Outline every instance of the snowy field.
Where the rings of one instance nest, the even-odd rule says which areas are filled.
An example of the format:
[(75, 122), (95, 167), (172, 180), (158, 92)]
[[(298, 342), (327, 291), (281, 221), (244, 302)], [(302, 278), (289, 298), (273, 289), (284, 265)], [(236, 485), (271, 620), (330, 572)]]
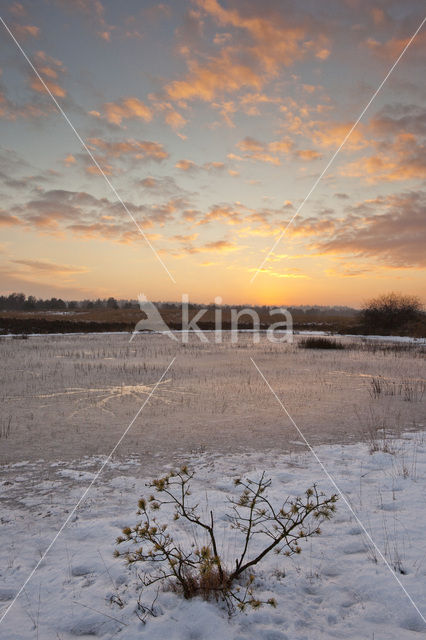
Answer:
[[(252, 344), (248, 335), (237, 344), (177, 346), (158, 336), (128, 344), (125, 336), (70, 336), (1, 341), (3, 378), (2, 385), (0, 512), (0, 636), (1, 640), (74, 640), (78, 638), (173, 640), (290, 640), (338, 638), (382, 640), (421, 638), (426, 632), (426, 459), (425, 362), (422, 350), (366, 349), (357, 341), (357, 348), (340, 351), (310, 351), (291, 345)], [(232, 480), (241, 476), (257, 479), (264, 470), (273, 481), (268, 494), (274, 504), (301, 493), (314, 483), (328, 495), (337, 491), (249, 359), (253, 357), (350, 505), (340, 496), (335, 517), (322, 525), (322, 535), (302, 543), (302, 554), (286, 558), (270, 554), (255, 569), (255, 594), (265, 600), (273, 596), (278, 604), (229, 616), (225, 607), (196, 599), (189, 601), (153, 585), (140, 590), (139, 565), (127, 567), (122, 559), (114, 558), (115, 540), (124, 526), (136, 524), (137, 499), (151, 492), (145, 485), (151, 479), (184, 463), (197, 470), (191, 498), (215, 512), (221, 553), (231, 565), (242, 543), (226, 518), (227, 497), (237, 494)], [(100, 476), (95, 476), (111, 450), (175, 355), (177, 360)], [(69, 516), (69, 522), (38, 567), (42, 555)], [(156, 615), (139, 620), (138, 600)], [(189, 535), (180, 520), (173, 525), (178, 539)], [(73, 508), (93, 481), (93, 485), (74, 514)], [(37, 566), (22, 592), (21, 587)]]
[[(136, 499), (148, 493), (137, 462), (113, 464), (114, 476), (98, 482), (0, 625), (0, 638), (62, 640), (92, 637), (161, 640), (215, 639), (250, 640), (297, 640), (317, 638), (384, 639), (419, 638), (426, 632), (426, 625), (341, 498), (334, 518), (323, 526), (322, 535), (303, 544), (302, 554), (287, 559), (271, 555), (256, 569), (256, 594), (265, 599), (274, 596), (278, 605), (236, 614), (229, 620), (225, 607), (199, 600), (184, 601), (175, 594), (159, 591), (153, 585), (140, 593), (136, 565), (128, 569), (121, 559), (113, 559), (114, 542), (122, 527), (136, 523)], [(426, 614), (425, 486), (426, 474), (426, 441), (423, 433), (409, 433), (404, 438), (385, 442), (391, 453), (371, 452), (368, 444), (319, 446), (316, 452), (348, 499), (351, 506), (422, 613)], [(0, 600), (5, 610), (93, 476), (92, 467), (101, 461), (88, 459), (79, 463), (46, 465), (40, 462), (21, 466), (15, 464), (4, 469), (2, 523)], [(203, 502), (207, 491), (209, 506), (219, 518), (225, 513), (226, 497), (234, 493), (233, 479), (245, 473), (254, 479), (265, 469), (273, 481), (269, 496), (278, 502), (288, 495), (300, 494), (314, 481), (326, 494), (335, 491), (310, 453), (277, 456), (254, 454), (243, 456), (195, 455), (188, 460), (198, 471), (194, 484), (193, 500)], [(239, 541), (224, 519), (220, 542), (224, 555), (231, 561)], [(143, 604), (154, 607), (155, 616), (142, 623), (136, 615), (138, 596)]]

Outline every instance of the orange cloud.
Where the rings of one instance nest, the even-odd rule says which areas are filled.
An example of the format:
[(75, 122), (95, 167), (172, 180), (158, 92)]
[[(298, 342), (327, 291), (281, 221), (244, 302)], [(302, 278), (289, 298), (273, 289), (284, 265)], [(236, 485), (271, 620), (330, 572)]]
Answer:
[(58, 77), (58, 72), (56, 69), (46, 66), (42, 67), (39, 67), (38, 70), (40, 74), (52, 79), (57, 79)]
[(165, 121), (174, 131), (178, 131), (184, 127), (187, 123), (187, 121), (173, 106), (170, 102), (166, 101), (162, 101), (155, 94), (151, 94), (149, 97), (153, 104), (152, 105), (153, 109), (163, 115)]
[(153, 116), (152, 110), (140, 100), (135, 97), (127, 97), (114, 102), (105, 103), (103, 106), (104, 116), (98, 111), (94, 111), (88, 112), (93, 116), (105, 119), (112, 124), (121, 125), (122, 121), (128, 119), (140, 119), (146, 122), (150, 122), (152, 120)]
[(183, 159), (176, 162), (175, 166), (176, 168), (186, 172), (191, 173), (202, 170), (209, 172), (218, 172), (224, 170), (226, 166), (225, 163), (218, 161), (212, 161), (206, 162), (202, 165), (199, 165), (191, 160)]
[[(328, 235), (332, 233), (336, 227), (336, 223), (334, 219), (330, 218), (326, 219), (319, 219), (313, 217), (305, 219), (296, 220), (295, 223), (288, 228), (287, 233), (288, 235), (305, 238), (306, 237), (321, 235), (323, 234)], [(322, 213), (323, 216), (333, 212), (327, 210)]]
[(85, 267), (65, 265), (55, 263), (47, 261), (32, 260), (24, 259), (19, 260), (12, 260), (13, 263), (29, 267), (32, 271), (47, 272), (54, 274), (63, 275), (68, 275), (78, 273), (87, 273), (88, 269)]
[(374, 135), (383, 136), (390, 134), (395, 135), (402, 133), (412, 133), (418, 136), (422, 136), (426, 135), (426, 109), (416, 105), (398, 104), (387, 105), (380, 110), (373, 118), (370, 122), (369, 126)]
[(228, 9), (221, 6), (217, 0), (196, 0), (197, 5), (216, 20), (222, 26), (229, 26), (246, 31), (253, 43), (246, 48), (268, 74), (275, 75), (281, 66), (290, 66), (296, 61), (303, 58), (308, 52), (312, 52), (317, 58), (324, 59), (330, 54), (328, 40), (324, 34), (319, 34), (306, 42), (307, 27), (303, 25), (290, 25), (286, 23), (277, 15), (266, 17), (260, 6), (257, 15), (244, 15), (244, 12), (236, 9)]
[[(262, 143), (250, 137), (246, 137), (236, 145), (243, 153), (243, 157), (247, 159), (255, 160), (276, 165), (281, 165), (280, 155), (286, 155), (290, 154), (294, 157), (306, 161), (310, 161), (315, 160), (321, 157), (320, 153), (312, 149), (296, 149), (294, 143), (290, 138), (286, 138), (268, 143)], [(242, 159), (232, 154), (227, 155), (232, 159)]]
[(225, 168), (225, 164), (222, 162), (214, 161), (210, 161), (212, 162), (207, 162), (202, 165), (202, 168), (207, 171), (219, 171)]
[(263, 81), (262, 77), (258, 74), (247, 64), (236, 62), (232, 59), (228, 51), (223, 51), (219, 57), (211, 59), (206, 65), (200, 65), (194, 61), (188, 61), (190, 71), (185, 80), (178, 80), (170, 82), (164, 89), (170, 99), (184, 103), (189, 100), (197, 99), (207, 102), (213, 101), (216, 96), (224, 93), (237, 91), (244, 87), (253, 87), (257, 90), (261, 88)]
[(172, 240), (175, 240), (183, 243), (192, 242), (196, 240), (199, 234), (198, 233), (194, 233), (194, 234), (185, 235), (181, 235), (179, 234), (172, 237)]
[(21, 219), (16, 216), (7, 213), (3, 211), (0, 211), (0, 226), (17, 226), (21, 224), (23, 224)]
[[(383, 43), (380, 42), (372, 38), (367, 39), (365, 43), (370, 50), (378, 57), (388, 62), (391, 60), (395, 60), (401, 53), (410, 40), (411, 35), (404, 38), (400, 38), (394, 37)], [(426, 45), (426, 38), (424, 32), (420, 31), (417, 36), (414, 50), (423, 53)]]
[[(121, 205), (116, 201), (111, 201), (104, 197), (98, 198), (86, 192), (70, 191), (56, 189), (37, 193), (29, 200), (20, 204), (10, 207), (8, 211), (0, 212), (0, 224), (9, 225), (22, 225), (22, 228), (44, 234), (63, 235), (68, 232), (75, 234), (86, 240), (91, 238), (102, 239), (123, 243), (137, 242), (138, 234), (123, 213)], [(163, 204), (143, 205), (126, 202), (127, 206), (143, 229), (162, 226), (173, 221), (179, 208), (184, 207), (184, 200), (176, 198), (172, 198)]]
[[(197, 33), (197, 39), (201, 37), (204, 20), (203, 12), (222, 27), (231, 27), (236, 31), (231, 34), (217, 34), (213, 41), (220, 49), (218, 53), (206, 53), (198, 46), (191, 47), (187, 37), (179, 51), (185, 56), (188, 68), (186, 76), (167, 83), (163, 89), (164, 96), (186, 108), (189, 101), (198, 100), (211, 103), (213, 107), (219, 110), (228, 126), (234, 126), (232, 115), (240, 107), (249, 115), (259, 115), (259, 104), (269, 102), (280, 102), (280, 98), (265, 96), (261, 91), (264, 85), (282, 69), (308, 56), (324, 59), (329, 55), (329, 41), (318, 25), (304, 16), (293, 16), (286, 20), (277, 12), (267, 14), (260, 8), (254, 11), (225, 8), (216, 0), (194, 0), (200, 11), (191, 11), (192, 31)], [(225, 96), (239, 92), (244, 88), (250, 91), (249, 95), (236, 104)]]
[(218, 109), (226, 124), (231, 127), (236, 126), (231, 117), (237, 110), (237, 108), (233, 101), (226, 101), (219, 103), (213, 103), (212, 106), (216, 109)]
[(181, 114), (175, 110), (171, 109), (166, 110), (165, 120), (168, 125), (174, 130), (178, 130), (184, 127), (187, 122)]
[(272, 277), (286, 279), (303, 279), (310, 278), (306, 274), (294, 273), (295, 270), (286, 268), (285, 271), (275, 271), (267, 267), (260, 269), (261, 270), (254, 268), (249, 270), (249, 272), (264, 273)]
[(9, 9), (10, 13), (17, 17), (23, 17), (27, 16), (27, 12), (26, 10), (22, 4), (18, 2), (14, 2), (10, 7)]
[(136, 185), (142, 187), (143, 190), (151, 195), (162, 197), (162, 198), (168, 196), (176, 198), (184, 198), (190, 195), (186, 191), (179, 187), (174, 178), (170, 176), (155, 177), (151, 176), (147, 176), (146, 178), (136, 181)]
[(375, 24), (379, 25), (383, 24), (386, 20), (386, 15), (382, 8), (377, 7), (373, 7), (370, 9), (370, 13), (372, 17)]
[(246, 158), (276, 165), (280, 165), (280, 159), (276, 155), (272, 155), (268, 150), (270, 147), (250, 137), (246, 137), (246, 138), (237, 144), (237, 146), (243, 153), (245, 158)]
[[(304, 132), (307, 136), (311, 136), (312, 140), (321, 147), (338, 147), (342, 142), (353, 125), (353, 122), (348, 123), (340, 122), (309, 122)], [(358, 124), (346, 142), (344, 147), (347, 149), (357, 150), (367, 146), (369, 142), (364, 133), (365, 129), (362, 125)]]
[(110, 42), (111, 38), (111, 31), (99, 31), (98, 33), (99, 37), (106, 41), (106, 42)]
[(220, 240), (208, 242), (194, 247), (191, 243), (192, 238), (197, 237), (197, 233), (189, 236), (174, 236), (174, 238), (183, 245), (181, 249), (161, 249), (159, 253), (165, 253), (173, 255), (176, 258), (181, 258), (187, 255), (195, 255), (204, 253), (227, 254), (243, 248), (230, 241), (226, 240)]
[(34, 25), (28, 25), (14, 24), (13, 29), (14, 35), (20, 40), (24, 40), (28, 37), (32, 37), (37, 38), (40, 34), (40, 28)]
[(185, 172), (192, 171), (197, 168), (197, 165), (193, 161), (185, 159), (183, 159), (176, 162), (175, 167), (180, 170), (185, 171)]
[(284, 154), (290, 153), (294, 145), (293, 141), (287, 138), (288, 139), (283, 139), (278, 141), (272, 142), (268, 144), (268, 149), (274, 152), (279, 153), (286, 153)]
[[(35, 56), (35, 61), (37, 70), (48, 88), (55, 97), (63, 98), (67, 95), (67, 91), (58, 83), (59, 76), (65, 74), (65, 68), (60, 60), (51, 57), (42, 51), (38, 51)], [(31, 72), (30, 78), (29, 80), (31, 89), (39, 93), (45, 93), (46, 90), (42, 82)]]
[[(238, 237), (269, 237), (277, 234), (283, 226), (283, 218), (288, 220), (290, 216), (289, 212), (294, 209), (293, 205), (287, 201), (281, 208), (275, 209), (251, 209), (238, 202), (231, 204), (220, 204), (212, 205), (207, 212), (183, 210), (182, 216), (184, 220), (191, 223), (193, 227), (217, 223), (221, 225), (238, 226)], [(312, 230), (311, 235), (316, 234)]]
[(311, 94), (315, 92), (317, 88), (315, 85), (305, 84), (304, 85), (303, 83), (302, 88), (306, 93)]
[(322, 154), (312, 149), (299, 149), (294, 152), (300, 159), (310, 161), (318, 159), (322, 157)]
[(230, 206), (212, 206), (209, 212), (205, 214), (201, 220), (196, 224), (201, 225), (207, 224), (214, 221), (224, 221), (228, 224), (238, 224), (242, 222), (240, 211), (235, 209)]
[(379, 153), (359, 159), (347, 165), (341, 169), (341, 175), (362, 178), (368, 183), (387, 182), (416, 179), (424, 179), (426, 172), (426, 146), (417, 140), (416, 136), (410, 133), (402, 133), (391, 143), (378, 143)]
[(74, 164), (76, 164), (76, 159), (72, 154), (68, 154), (64, 159), (63, 161), (66, 166), (70, 166)]
[(259, 108), (259, 104), (277, 104), (282, 102), (282, 98), (278, 97), (269, 96), (262, 93), (257, 92), (255, 93), (248, 93), (241, 97), (239, 103), (242, 109), (247, 115), (252, 116), (258, 116), (262, 114)]
[(105, 158), (109, 160), (113, 158), (129, 157), (135, 160), (145, 160), (149, 159), (160, 162), (170, 156), (162, 144), (150, 141), (140, 141), (131, 139), (123, 141), (107, 141), (100, 138), (89, 138), (88, 142), (92, 150), (99, 150), (103, 152)]
[(8, 99), (4, 92), (0, 91), (0, 118), (4, 118), (11, 121), (15, 121), (19, 118), (31, 119), (47, 115), (52, 109), (50, 105), (43, 110), (38, 104), (26, 103), (22, 105), (17, 104)]
[(227, 253), (235, 251), (240, 248), (234, 243), (224, 240), (218, 240), (220, 241), (215, 241), (207, 243), (200, 248), (200, 250), (211, 251), (217, 253)]
[(105, 17), (105, 10), (101, 0), (74, 0), (71, 2), (68, 0), (56, 0), (56, 2), (60, 4), (69, 11), (78, 11), (85, 15), (89, 23), (92, 23), (96, 33), (99, 37), (109, 42), (111, 34), (115, 27), (106, 23)]
[(99, 169), (96, 165), (92, 164), (88, 164), (85, 169), (88, 174), (93, 175), (103, 175), (110, 176), (114, 175), (114, 169), (112, 165), (107, 163), (105, 160), (101, 159), (100, 165), (101, 169)]
[(278, 96), (269, 96), (265, 94), (259, 93), (248, 93), (241, 97), (240, 104), (247, 104), (270, 103), (280, 103), (282, 100), (282, 98)]
[[(67, 95), (67, 91), (59, 85), (47, 79), (43, 79), (46, 85), (54, 96), (62, 98)], [(46, 89), (38, 77), (34, 77), (30, 82), (30, 85), (33, 90), (40, 93), (45, 93)]]
[(424, 215), (426, 204), (426, 194), (422, 191), (411, 191), (365, 202), (353, 209), (353, 213), (342, 220), (334, 222), (334, 231), (314, 244), (313, 248), (322, 254), (362, 256), (375, 259), (392, 268), (409, 268), (426, 267), (426, 255), (424, 249), (424, 240), (426, 232), (426, 219)]
[[(372, 263), (359, 263), (359, 261), (353, 262), (345, 261), (338, 257), (334, 256), (333, 259), (337, 261), (338, 267), (330, 267), (325, 270), (325, 275), (333, 277), (367, 277), (371, 278), (372, 267)], [(374, 270), (376, 276), (381, 270), (379, 266), (375, 265)]]

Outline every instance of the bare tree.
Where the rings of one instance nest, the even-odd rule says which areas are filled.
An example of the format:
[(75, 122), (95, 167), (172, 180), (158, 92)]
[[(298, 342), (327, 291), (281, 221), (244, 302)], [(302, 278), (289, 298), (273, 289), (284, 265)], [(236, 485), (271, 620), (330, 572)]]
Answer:
[(379, 332), (388, 333), (403, 329), (404, 327), (417, 321), (422, 317), (422, 304), (418, 297), (392, 292), (377, 297), (368, 301), (361, 310), (362, 321), (365, 329), (370, 332)]

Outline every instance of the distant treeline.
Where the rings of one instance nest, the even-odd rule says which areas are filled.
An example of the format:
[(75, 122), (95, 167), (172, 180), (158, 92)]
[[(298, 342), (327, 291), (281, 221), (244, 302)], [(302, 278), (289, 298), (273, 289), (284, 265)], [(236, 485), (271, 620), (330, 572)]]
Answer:
[[(137, 300), (118, 299), (111, 297), (103, 299), (65, 300), (54, 297), (47, 299), (37, 298), (32, 295), (27, 296), (22, 293), (13, 293), (7, 296), (0, 296), (0, 311), (26, 311), (37, 310), (54, 311), (106, 309), (138, 309), (139, 305)], [(356, 313), (355, 309), (343, 306), (303, 306), (286, 307), (290, 312), (294, 310), (307, 316), (316, 315), (350, 317)], [(229, 305), (221, 304), (220, 308), (227, 309), (231, 307), (239, 310), (248, 307), (253, 308), (260, 312), (267, 312), (276, 305)], [(177, 309), (181, 308), (181, 302), (156, 301), (156, 306), (160, 309)], [(189, 303), (189, 309), (213, 309), (218, 306), (213, 303), (207, 304)]]
[(68, 310), (107, 309), (130, 308), (138, 308), (138, 302), (125, 300), (118, 301), (114, 298), (90, 300), (88, 299), (80, 301), (73, 300), (67, 301), (60, 298), (53, 297), (49, 299), (43, 299), (30, 295), (28, 297), (22, 293), (13, 293), (7, 296), (0, 296), (0, 310), (4, 311), (11, 310), (17, 311), (40, 310)]

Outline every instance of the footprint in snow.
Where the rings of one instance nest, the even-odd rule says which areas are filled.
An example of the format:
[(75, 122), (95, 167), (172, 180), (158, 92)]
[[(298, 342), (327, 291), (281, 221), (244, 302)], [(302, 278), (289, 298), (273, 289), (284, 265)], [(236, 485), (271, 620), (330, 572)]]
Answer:
[(356, 541), (350, 543), (343, 547), (343, 553), (350, 555), (360, 553), (365, 553), (366, 549), (364, 544), (363, 543), (356, 540)]

